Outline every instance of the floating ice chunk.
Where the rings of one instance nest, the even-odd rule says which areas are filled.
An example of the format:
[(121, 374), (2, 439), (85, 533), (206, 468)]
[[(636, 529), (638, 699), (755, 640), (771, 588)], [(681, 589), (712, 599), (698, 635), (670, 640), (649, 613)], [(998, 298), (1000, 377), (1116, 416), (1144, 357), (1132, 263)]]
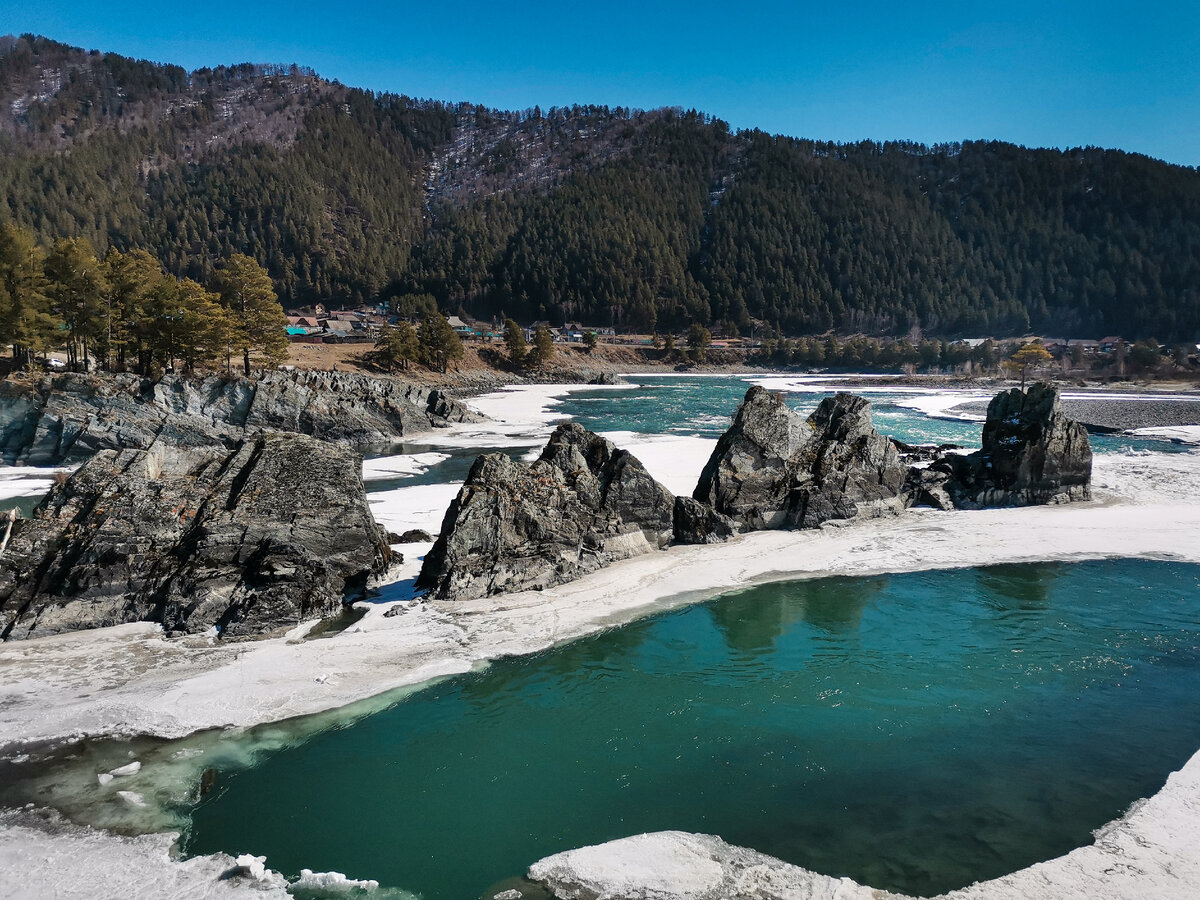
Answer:
[(132, 791), (121, 790), (117, 791), (117, 795), (132, 806), (140, 808), (144, 808), (148, 805), (142, 794)]
[(109, 771), (109, 775), (118, 777), (123, 776), (127, 776), (135, 774), (140, 771), (141, 765), (140, 761), (135, 761)]
[(513, 889), (508, 889), (495, 894), (492, 900), (521, 900), (523, 895), (519, 890)]
[(308, 869), (302, 869), (300, 876), (291, 886), (312, 890), (317, 889), (337, 891), (350, 891), (355, 889), (371, 891), (379, 887), (379, 881), (368, 879), (359, 880), (349, 878), (344, 874), (336, 872), (314, 872)]
[(246, 870), (247, 875), (257, 881), (263, 881), (267, 880), (267, 870), (265, 866), (266, 856), (255, 856), (248, 854), (243, 854), (236, 857), (235, 862), (236, 864)]
[(97, 773), (97, 779), (100, 785), (102, 786), (106, 785), (112, 781), (114, 776), (109, 773)]

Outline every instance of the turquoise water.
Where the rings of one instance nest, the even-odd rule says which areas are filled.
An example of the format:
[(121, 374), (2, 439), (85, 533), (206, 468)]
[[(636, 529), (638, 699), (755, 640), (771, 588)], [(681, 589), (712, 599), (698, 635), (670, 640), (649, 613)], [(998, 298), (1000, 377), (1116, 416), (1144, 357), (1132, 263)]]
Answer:
[(708, 832), (810, 868), (887, 888), (927, 895), (1002, 874), (1090, 842), (1090, 832), (1157, 788), (1200, 744), (1200, 566), (1119, 560), (1015, 566), (772, 584), (670, 612), (533, 656), (502, 660), (480, 672), (438, 683), (382, 712), (262, 757), (252, 768), (218, 773), (215, 791), (194, 810), (186, 851), (253, 852), (284, 872), (334, 870), (418, 892), (428, 900), (475, 898), (549, 853), (656, 829)]
[[(573, 391), (554, 409), (597, 431), (631, 431), (646, 434), (687, 434), (717, 439), (726, 430), (751, 381), (740, 377), (673, 377), (639, 375), (626, 377), (634, 388), (619, 390), (604, 389)], [(896, 389), (851, 387), (846, 390), (863, 394), (871, 403), (875, 427), (882, 433), (911, 444), (956, 444), (968, 448), (979, 448), (983, 422), (927, 415), (905, 404), (924, 395)], [(1095, 452), (1118, 452), (1126, 450), (1149, 450), (1159, 452), (1186, 452), (1189, 448), (1161, 440), (1115, 435), (1093, 435), (1090, 439)], [(792, 390), (785, 394), (787, 403), (805, 415), (838, 389), (832, 383), (827, 390)]]

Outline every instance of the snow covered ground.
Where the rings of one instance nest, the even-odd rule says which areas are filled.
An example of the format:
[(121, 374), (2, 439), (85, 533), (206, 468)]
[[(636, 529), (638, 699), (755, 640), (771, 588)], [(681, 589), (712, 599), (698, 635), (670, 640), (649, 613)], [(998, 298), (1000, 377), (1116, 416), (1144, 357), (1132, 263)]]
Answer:
[[(411, 602), (411, 580), (428, 545), (402, 545), (407, 560), (358, 624), (331, 638), (301, 642), (306, 624), (283, 638), (214, 647), (204, 640), (166, 641), (154, 625), (138, 624), (0, 645), (0, 745), (100, 734), (150, 734), (175, 737), (213, 726), (247, 726), (369, 702), (394, 703), (380, 694), (460, 672), (501, 656), (532, 652), (661, 610), (765, 580), (961, 567), (1006, 562), (1127, 557), (1200, 561), (1200, 452), (1100, 454), (1095, 458), (1094, 502), (1052, 507), (965, 512), (909, 511), (906, 515), (802, 532), (760, 532), (721, 545), (676, 548), (632, 559), (552, 589), (451, 604)], [(1200, 753), (1149, 804), (1114, 826), (1096, 846), (977, 887), (969, 897), (1091, 897), (1112, 885), (1111, 896), (1200, 897), (1200, 869), (1193, 836), (1200, 831)], [(0, 883), (26, 885), (26, 896), (71, 896), (58, 888), (91, 880), (105, 867), (128, 872), (165, 853), (164, 837), (127, 840), (96, 832), (52, 834), (0, 817)], [(475, 424), (447, 430), (445, 446), (497, 446), (497, 435), (514, 446), (540, 445), (556, 419), (552, 403), (571, 387), (514, 388), (472, 402), (498, 420), (494, 430)], [(641, 457), (651, 473), (677, 492), (693, 486), (714, 442), (696, 438), (620, 435), (609, 436)], [(391, 531), (419, 526), (435, 533), (456, 485), (415, 485), (372, 495), (375, 514)], [(210, 883), (222, 860), (195, 860), (170, 867), (170, 878), (198, 885), (193, 893), (160, 890), (156, 863), (111, 896), (221, 896)], [(437, 462), (427, 458), (377, 460), (368, 465), (367, 479), (395, 478)], [(1134, 891), (1140, 880), (1169, 867), (1171, 874)], [(39, 854), (57, 860), (54, 867), (30, 865)], [(154, 778), (150, 766), (132, 778)]]

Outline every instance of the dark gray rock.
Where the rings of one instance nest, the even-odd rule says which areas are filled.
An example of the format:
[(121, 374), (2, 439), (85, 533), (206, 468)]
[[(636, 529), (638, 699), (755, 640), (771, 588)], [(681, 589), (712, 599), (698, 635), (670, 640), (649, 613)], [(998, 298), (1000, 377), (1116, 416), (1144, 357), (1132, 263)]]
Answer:
[(147, 450), (103, 450), (52, 491), (12, 539), (0, 559), (0, 636), (11, 639), (138, 621), (161, 622), (170, 631), (202, 632), (216, 625), (223, 636), (257, 636), (337, 612), (345, 600), (361, 595), (371, 574), (386, 570), (390, 553), (384, 533), (370, 514), (360, 476), (361, 459), (353, 450), (300, 435), (265, 434), (230, 449), (183, 449), (158, 442)]
[(253, 379), (221, 376), (198, 378), (170, 375), (154, 380), (131, 375), (96, 375), (64, 374), (31, 381), (9, 380), (0, 383), (0, 451), (5, 461), (47, 466), (66, 461), (83, 461), (102, 449), (146, 449), (156, 441), (188, 447), (207, 446), (224, 447), (261, 430), (294, 432), (362, 448), (393, 443), (400, 438), (454, 422), (477, 420), (477, 415), (439, 391), (395, 379), (350, 373), (294, 370), (266, 373)]
[(873, 429), (869, 403), (862, 398), (843, 393), (824, 399), (807, 421), (787, 407), (781, 398), (756, 385), (748, 391), (730, 429), (723, 435), (704, 469), (693, 497), (732, 519), (744, 530), (786, 527), (815, 527), (826, 521), (898, 510), (906, 470), (893, 443)]
[(906, 488), (914, 502), (948, 509), (947, 500), (955, 508), (975, 509), (986, 507), (1035, 505), (1090, 499), (1092, 454), (1086, 428), (1063, 415), (1056, 386), (1040, 381), (1024, 391), (1016, 388), (997, 394), (989, 404), (982, 437), (982, 449), (970, 455), (944, 455), (924, 471), (911, 474)]
[[(410, 543), (431, 542), (435, 540), (434, 536), (422, 529), (412, 529), (396, 536), (392, 543), (406, 544)], [(390, 533), (388, 538), (391, 539)]]
[(673, 537), (674, 496), (651, 477), (636, 457), (574, 423), (567, 423), (555, 430), (539, 459), (527, 466), (499, 453), (479, 457), (444, 519), (440, 535), (424, 562), (416, 584), (436, 599), (466, 600), (500, 593), (543, 588), (570, 581), (612, 562), (662, 548)]
[(675, 500), (674, 519), (674, 542), (680, 544), (709, 544), (727, 541), (736, 534), (737, 528), (736, 523), (728, 517), (717, 512), (709, 505), (690, 497), (677, 496)]

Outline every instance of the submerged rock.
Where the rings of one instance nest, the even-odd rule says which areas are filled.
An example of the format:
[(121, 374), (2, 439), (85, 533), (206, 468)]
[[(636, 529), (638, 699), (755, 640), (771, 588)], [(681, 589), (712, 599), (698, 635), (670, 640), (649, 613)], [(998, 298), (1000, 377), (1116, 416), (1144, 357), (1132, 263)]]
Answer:
[(537, 461), (527, 466), (499, 453), (479, 457), (444, 519), (440, 535), (427, 555), (416, 584), (437, 599), (466, 600), (500, 593), (543, 588), (570, 581), (612, 562), (662, 548), (672, 539), (675, 497), (651, 477), (637, 458), (573, 422), (557, 428)]
[(385, 534), (371, 516), (360, 476), (361, 460), (355, 451), (300, 435), (266, 434), (242, 442), (232, 449), (184, 449), (156, 442), (149, 450), (102, 451), (49, 493), (30, 520), (25, 520), (0, 559), (0, 637), (11, 639), (139, 621), (160, 622), (170, 631), (203, 632), (214, 626), (225, 636), (256, 636), (339, 611), (345, 598), (364, 590), (369, 576), (387, 568), (390, 553)]
[(98, 375), (64, 374), (27, 382), (7, 380), (0, 383), (0, 452), (6, 462), (46, 466), (65, 461), (83, 461), (102, 449), (146, 449), (157, 441), (189, 447), (226, 445), (264, 429), (300, 433), (361, 448), (395, 442), (399, 438), (453, 422), (478, 420), (478, 416), (441, 392), (395, 379), (348, 373), (294, 370), (265, 373), (255, 378), (212, 376), (199, 379), (167, 374), (156, 380), (132, 375)]
[(1033, 505), (1089, 499), (1092, 456), (1086, 427), (1062, 414), (1057, 387), (1040, 381), (1026, 391), (1016, 388), (997, 394), (989, 404), (982, 437), (982, 449), (969, 455), (944, 455), (925, 469), (911, 471), (906, 488), (912, 502), (943, 509)]
[(791, 410), (779, 397), (756, 385), (748, 391), (730, 429), (722, 436), (703, 471), (693, 497), (708, 504), (746, 530), (786, 527), (814, 527), (826, 521), (898, 509), (906, 470), (893, 443), (873, 429), (868, 401), (842, 392), (824, 400), (807, 420)]

